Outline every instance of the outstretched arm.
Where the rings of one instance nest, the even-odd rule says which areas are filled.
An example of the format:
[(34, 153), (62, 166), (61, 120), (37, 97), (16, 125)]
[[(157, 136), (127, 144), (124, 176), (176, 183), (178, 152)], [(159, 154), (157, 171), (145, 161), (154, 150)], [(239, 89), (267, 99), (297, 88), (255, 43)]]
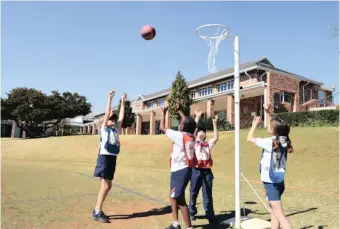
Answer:
[[(272, 104), (268, 103), (263, 105), (265, 111), (267, 115), (267, 117), (271, 117), (270, 111), (271, 105)], [(270, 125), (267, 125), (267, 129), (269, 133), (270, 131), (270, 127), (271, 129)]]
[(114, 97), (115, 93), (114, 89), (112, 89), (109, 94), (109, 95), (105, 111), (104, 119), (103, 120), (102, 127), (106, 127), (111, 114), (111, 108), (112, 98)]
[(194, 134), (195, 138), (197, 136), (198, 126), (198, 124), (202, 114), (202, 110), (198, 109), (195, 110), (195, 114), (196, 118), (195, 116), (196, 128)]
[(121, 98), (120, 110), (118, 119), (117, 124), (118, 129), (120, 130), (122, 125), (123, 119), (124, 121), (125, 109), (125, 101), (127, 100), (127, 96), (124, 92), (124, 94)]
[(216, 144), (219, 139), (219, 135), (217, 127), (218, 116), (217, 113), (213, 119), (212, 118), (213, 123), (213, 127), (214, 133), (212, 141), (213, 141), (213, 144)]
[(166, 112), (168, 108), (167, 103), (165, 103), (165, 104), (161, 109), (161, 120), (160, 125), (160, 129), (164, 134), (166, 131), (165, 124), (165, 120)]
[(198, 123), (200, 119), (202, 114), (202, 110), (200, 109), (196, 109), (195, 112), (195, 117), (196, 115), (195, 120), (195, 121), (198, 126)]
[(255, 140), (256, 140), (254, 136), (257, 126), (261, 123), (261, 117), (257, 116), (255, 116), (252, 123), (252, 126), (249, 132), (247, 137), (247, 141), (255, 144)]
[(186, 117), (182, 110), (178, 110), (179, 115), (180, 113), (181, 120), (183, 120), (183, 122), (186, 118)]

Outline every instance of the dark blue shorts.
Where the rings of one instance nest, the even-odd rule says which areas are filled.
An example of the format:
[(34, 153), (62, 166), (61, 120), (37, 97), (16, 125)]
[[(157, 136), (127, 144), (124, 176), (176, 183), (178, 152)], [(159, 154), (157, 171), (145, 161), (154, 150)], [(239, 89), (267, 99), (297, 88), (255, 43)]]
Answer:
[(280, 183), (269, 183), (263, 182), (267, 197), (268, 201), (280, 201), (281, 199), (282, 194), (283, 194), (285, 189), (285, 185), (284, 182)]
[(105, 155), (98, 155), (97, 162), (94, 173), (94, 176), (109, 180), (113, 180), (116, 167), (117, 156)]
[(170, 197), (176, 199), (182, 198), (185, 197), (185, 190), (191, 178), (192, 170), (191, 168), (185, 168), (183, 169), (175, 172), (171, 172), (170, 192)]

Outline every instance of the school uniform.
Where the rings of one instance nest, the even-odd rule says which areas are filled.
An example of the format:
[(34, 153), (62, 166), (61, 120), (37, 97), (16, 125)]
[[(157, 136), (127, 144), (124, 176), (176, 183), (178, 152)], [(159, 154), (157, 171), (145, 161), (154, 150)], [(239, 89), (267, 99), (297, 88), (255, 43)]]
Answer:
[(287, 137), (281, 136), (279, 138), (279, 149), (274, 152), (273, 146), (273, 142), (276, 138), (275, 136), (268, 138), (256, 138), (255, 145), (262, 148), (262, 154), (260, 164), (261, 181), (263, 182), (266, 193), (266, 197), (268, 201), (280, 201), (285, 189), (285, 185), (284, 180), (286, 169), (288, 150)]
[(100, 130), (100, 143), (96, 166), (94, 172), (94, 176), (109, 180), (113, 180), (116, 168), (117, 157), (120, 151), (119, 132), (117, 128), (113, 127), (102, 127)]
[(190, 180), (192, 172), (191, 167), (195, 166), (196, 162), (195, 158), (194, 147), (195, 143), (193, 135), (188, 134), (183, 132), (175, 131), (171, 129), (167, 129), (165, 134), (173, 142), (171, 155), (170, 160), (171, 179), (170, 184), (170, 192), (169, 194), (171, 198), (177, 199), (185, 197), (185, 190)]
[(196, 201), (200, 190), (202, 187), (203, 207), (204, 205), (205, 214), (208, 220), (213, 220), (215, 216), (213, 204), (212, 190), (213, 188), (213, 181), (214, 177), (211, 169), (213, 162), (211, 155), (211, 150), (214, 146), (213, 140), (206, 142), (201, 142), (197, 141), (195, 147), (195, 152), (197, 160), (197, 164), (195, 168), (193, 168), (190, 183), (190, 195), (189, 212), (192, 217), (197, 214)]

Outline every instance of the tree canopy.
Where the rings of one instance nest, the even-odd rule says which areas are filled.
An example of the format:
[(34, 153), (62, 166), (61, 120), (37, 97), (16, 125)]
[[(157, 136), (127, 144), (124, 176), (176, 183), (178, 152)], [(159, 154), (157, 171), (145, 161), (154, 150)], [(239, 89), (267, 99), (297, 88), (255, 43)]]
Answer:
[(177, 109), (178, 104), (180, 104), (180, 110), (182, 110), (186, 116), (190, 115), (190, 105), (192, 104), (192, 100), (190, 96), (190, 91), (188, 87), (187, 86), (185, 78), (183, 76), (180, 71), (179, 71), (176, 76), (175, 80), (173, 81), (171, 91), (167, 98), (167, 101), (169, 109), (170, 116), (177, 119), (177, 120), (181, 119)]
[(33, 88), (16, 88), (7, 93), (7, 98), (1, 98), (1, 114), (3, 120), (12, 120), (16, 122), (18, 127), (26, 132), (27, 137), (36, 137), (45, 132), (48, 128), (52, 128), (60, 123), (64, 118), (73, 118), (80, 115), (88, 115), (91, 111), (91, 104), (87, 101), (86, 97), (82, 96), (77, 93), (66, 92), (60, 93), (57, 91), (52, 91), (50, 95), (48, 95), (40, 91)]

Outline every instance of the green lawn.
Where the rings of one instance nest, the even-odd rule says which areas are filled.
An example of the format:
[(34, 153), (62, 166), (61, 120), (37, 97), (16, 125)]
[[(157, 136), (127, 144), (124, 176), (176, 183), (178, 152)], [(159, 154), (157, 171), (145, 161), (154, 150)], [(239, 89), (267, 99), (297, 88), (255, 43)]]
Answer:
[[(69, 229), (74, 228), (163, 229), (172, 221), (168, 206), (169, 176), (169, 159), (171, 143), (165, 136), (121, 136), (122, 151), (118, 161), (115, 184), (104, 208), (105, 212), (113, 217), (112, 223), (108, 225), (92, 221), (91, 214), (100, 182), (92, 177), (98, 149), (99, 136), (72, 136), (30, 140), (10, 139), (2, 139), (2, 221), (2, 228), (10, 229), (19, 228), (50, 228)], [(291, 138), (296, 152), (289, 155), (288, 168), (286, 180), (286, 191), (283, 197), (284, 210), (296, 228), (339, 228), (338, 220), (339, 214), (339, 166), (339, 133), (338, 128), (293, 128)], [(220, 140), (213, 151), (214, 165), (214, 197), (215, 211), (220, 219), (226, 219), (234, 209), (234, 139), (233, 132), (221, 134)], [(263, 198), (265, 192), (259, 179), (258, 165), (261, 151), (245, 141), (247, 132), (241, 132), (241, 165), (242, 171)], [(245, 205), (250, 216), (266, 219), (270, 218), (264, 208), (245, 182), (242, 182), (242, 194)], [(207, 221), (203, 219), (194, 222), (195, 228), (206, 228)], [(268, 136), (264, 130), (257, 133), (261, 136)], [(199, 208), (202, 214), (201, 200), (199, 198)]]

